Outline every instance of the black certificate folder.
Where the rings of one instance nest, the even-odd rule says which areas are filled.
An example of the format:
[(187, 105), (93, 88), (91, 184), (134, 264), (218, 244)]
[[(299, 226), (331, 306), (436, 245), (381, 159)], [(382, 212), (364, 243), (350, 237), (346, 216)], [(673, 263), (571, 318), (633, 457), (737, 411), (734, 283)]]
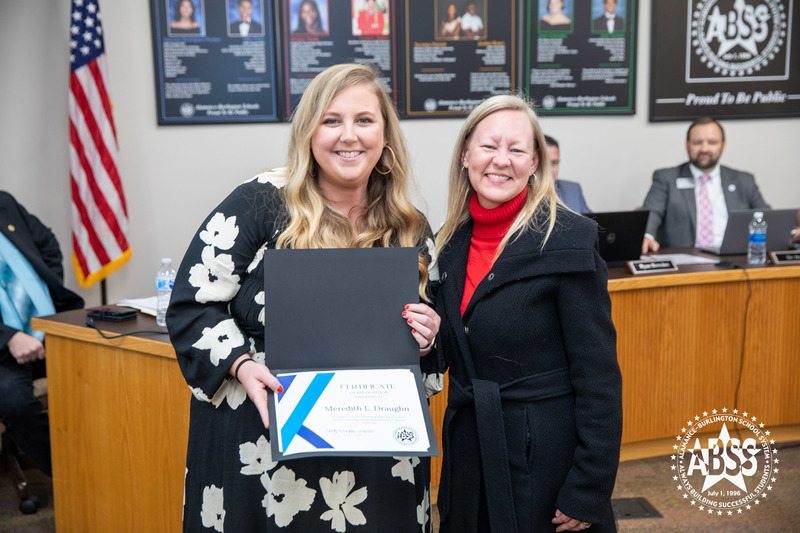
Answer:
[[(288, 250), (268, 250), (264, 255), (265, 287), (265, 358), (270, 371), (284, 383), (285, 394), (269, 394), (270, 428), (273, 457), (289, 458), (324, 455), (365, 456), (438, 455), (419, 365), (419, 347), (402, 315), (404, 305), (419, 301), (418, 249), (414, 248), (355, 248), (351, 249)], [(420, 408), (422, 420), (418, 436), (429, 443), (427, 450), (404, 453), (403, 446), (390, 450), (372, 450), (369, 435), (364, 438), (365, 449), (343, 451), (335, 446), (326, 447), (325, 435), (310, 424), (315, 412), (323, 409), (341, 421), (341, 432), (370, 426), (375, 409), (387, 409), (386, 416), (394, 416), (382, 399), (393, 405), (392, 395), (403, 390), (402, 402), (413, 400), (412, 412)], [(341, 403), (322, 406), (333, 386), (349, 391), (358, 389), (359, 394), (351, 396), (352, 405), (342, 398), (336, 398)], [(289, 418), (276, 413), (276, 403), (285, 401), (296, 404)], [(395, 372), (405, 383), (389, 390), (387, 376)], [(407, 424), (397, 424), (398, 441), (408, 436)], [(288, 453), (291, 442), (316, 446)]]

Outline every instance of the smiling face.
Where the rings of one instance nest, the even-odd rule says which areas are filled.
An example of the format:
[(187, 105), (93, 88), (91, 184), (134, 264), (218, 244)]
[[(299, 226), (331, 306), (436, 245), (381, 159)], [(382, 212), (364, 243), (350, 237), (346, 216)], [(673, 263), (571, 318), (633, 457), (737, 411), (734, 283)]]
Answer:
[(252, 10), (252, 2), (248, 1), (243, 1), (238, 3), (238, 11), (240, 15), (240, 20), (249, 20)]
[(563, 8), (563, 1), (561, 0), (550, 0), (549, 4), (548, 5), (548, 9), (551, 14), (561, 13), (561, 12)]
[(194, 8), (193, 3), (189, 0), (183, 0), (180, 5), (180, 12), (181, 18), (185, 19), (189, 19), (193, 16)]
[(378, 98), (371, 87), (364, 82), (343, 90), (331, 101), (311, 139), (311, 149), (318, 166), (318, 184), (324, 196), (329, 199), (335, 198), (346, 192), (360, 191), (365, 194), (371, 173), (382, 153), (385, 143), (385, 124)]
[(694, 125), (689, 133), (689, 138), (686, 144), (687, 153), (692, 164), (699, 169), (704, 171), (711, 170), (716, 166), (721, 156), (725, 146), (722, 133), (719, 127), (714, 123)]
[(454, 4), (450, 4), (447, 9), (447, 13), (450, 20), (454, 20), (456, 12), (456, 8)]
[(615, 0), (605, 0), (604, 5), (606, 11), (609, 15), (613, 15), (617, 7), (617, 1)]
[(512, 110), (501, 110), (486, 116), (475, 128), (462, 155), (462, 165), (467, 169), (470, 182), (477, 195), (481, 207), (492, 209), (514, 198), (527, 186), (529, 179), (538, 166), (538, 155), (534, 150), (533, 132), (530, 119), (524, 111)]
[(308, 29), (313, 28), (314, 24), (317, 19), (318, 15), (314, 7), (311, 3), (306, 2), (301, 5), (300, 13), (300, 17), (303, 22)]

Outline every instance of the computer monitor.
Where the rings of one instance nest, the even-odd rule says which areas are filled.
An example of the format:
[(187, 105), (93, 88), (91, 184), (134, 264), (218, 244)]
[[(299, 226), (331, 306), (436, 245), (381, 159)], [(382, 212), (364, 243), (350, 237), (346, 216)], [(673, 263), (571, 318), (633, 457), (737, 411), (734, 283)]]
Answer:
[(747, 253), (747, 249), (749, 234), (749, 225), (753, 218), (753, 213), (761, 210), (764, 214), (764, 219), (767, 223), (767, 252), (780, 251), (790, 249), (791, 232), (794, 228), (798, 209), (781, 209), (775, 210), (755, 209), (753, 210), (733, 210), (729, 212), (728, 220), (722, 242), (719, 247), (707, 247), (702, 250), (717, 255), (742, 255)]
[(588, 214), (584, 215), (593, 219), (598, 223), (599, 253), (609, 266), (623, 266), (626, 261), (637, 260), (641, 257), (642, 244), (649, 214), (649, 210), (636, 210), (634, 211), (602, 212)]

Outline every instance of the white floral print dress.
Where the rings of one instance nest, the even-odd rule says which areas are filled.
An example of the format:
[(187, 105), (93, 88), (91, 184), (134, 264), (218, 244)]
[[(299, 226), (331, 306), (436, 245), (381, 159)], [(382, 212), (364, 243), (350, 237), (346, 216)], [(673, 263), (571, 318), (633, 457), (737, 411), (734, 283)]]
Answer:
[[(429, 532), (430, 524), (429, 460), (415, 457), (377, 458), (346, 457), (297, 459), (281, 462), (272, 461), (267, 431), (240, 383), (228, 375), (231, 364), (242, 354), (248, 353), (260, 364), (264, 364), (264, 324), (263, 251), (275, 246), (284, 209), (280, 186), (281, 174), (264, 173), (239, 186), (209, 215), (193, 239), (177, 273), (168, 314), (168, 328), (183, 374), (192, 392), (183, 515), (184, 532), (294, 531), (299, 532)], [(420, 359), (429, 395), (441, 389), (442, 378), (435, 356)], [(420, 243), (421, 254), (433, 249), (429, 234)], [(439, 280), (432, 260), (431, 280)]]

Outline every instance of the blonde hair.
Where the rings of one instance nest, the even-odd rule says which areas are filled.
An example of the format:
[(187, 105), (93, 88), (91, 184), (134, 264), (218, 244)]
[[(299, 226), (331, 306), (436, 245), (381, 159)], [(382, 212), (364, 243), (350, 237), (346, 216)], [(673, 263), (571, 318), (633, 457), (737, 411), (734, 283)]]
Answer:
[[(380, 83), (379, 72), (367, 64), (340, 64), (328, 68), (316, 76), (307, 87), (293, 116), (289, 143), (286, 184), (284, 189), (287, 217), (284, 231), (277, 241), (277, 248), (347, 248), (351, 247), (396, 246), (417, 247), (427, 227), (424, 216), (411, 203), (407, 191), (409, 180), (409, 160), (405, 142), (392, 102)], [(360, 84), (368, 86), (377, 97), (384, 122), (384, 136), (387, 146), (370, 175), (367, 188), (367, 202), (357, 228), (357, 234), (353, 236), (353, 224), (350, 217), (330, 207), (320, 191), (316, 177), (317, 165), (311, 150), (311, 140), (332, 100), (344, 90)], [(428, 259), (420, 253), (419, 261), (420, 283), (420, 296), (427, 301)]]
[(543, 133), (539, 125), (538, 119), (530, 104), (521, 97), (509, 94), (492, 96), (484, 101), (471, 112), (463, 124), (456, 141), (449, 167), (447, 213), (445, 222), (437, 237), (436, 244), (437, 254), (444, 248), (458, 228), (470, 219), (469, 202), (474, 190), (470, 182), (468, 172), (462, 165), (462, 157), (466, 150), (471, 137), (479, 123), (490, 114), (503, 110), (520, 111), (526, 113), (530, 121), (534, 143), (534, 154), (538, 154), (538, 167), (534, 175), (528, 179), (528, 192), (525, 203), (498, 247), (495, 258), (499, 255), (512, 237), (517, 238), (528, 230), (544, 231), (543, 248), (556, 224), (556, 209), (559, 202), (555, 190), (555, 183)]

